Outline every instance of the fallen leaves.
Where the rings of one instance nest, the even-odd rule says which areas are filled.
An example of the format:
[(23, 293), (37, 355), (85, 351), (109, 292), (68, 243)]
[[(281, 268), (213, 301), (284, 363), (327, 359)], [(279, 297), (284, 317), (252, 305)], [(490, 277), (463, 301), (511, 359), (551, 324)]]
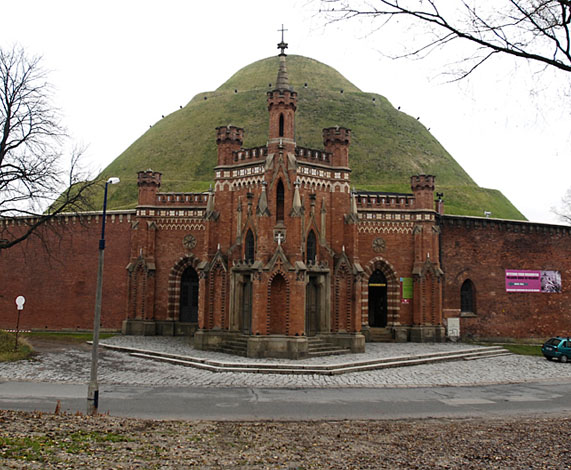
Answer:
[(228, 468), (250, 470), (273, 469), (303, 470), (316, 469), (460, 469), (465, 470), (487, 468), (565, 469), (571, 467), (571, 418), (447, 419), (399, 421), (335, 421), (193, 422), (157, 421), (99, 416), (95, 417), (0, 411), (0, 454), (3, 468), (20, 469), (50, 469), (73, 468), (112, 469), (157, 468), (164, 470), (188, 468), (210, 470)]

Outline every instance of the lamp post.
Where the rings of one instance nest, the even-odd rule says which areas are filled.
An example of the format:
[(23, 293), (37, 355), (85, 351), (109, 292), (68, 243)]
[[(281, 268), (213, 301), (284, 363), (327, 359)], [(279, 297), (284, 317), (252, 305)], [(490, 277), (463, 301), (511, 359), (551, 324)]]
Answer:
[(120, 182), (120, 179), (116, 177), (110, 177), (105, 184), (105, 188), (103, 206), (102, 223), (101, 238), (99, 241), (99, 250), (95, 308), (94, 319), (92, 352), (90, 381), (88, 386), (87, 407), (87, 414), (96, 414), (98, 409), (99, 394), (97, 376), (98, 354), (99, 334), (101, 309), (103, 271), (104, 254), (105, 244), (105, 232), (106, 212), (108, 188), (108, 184), (116, 184)]

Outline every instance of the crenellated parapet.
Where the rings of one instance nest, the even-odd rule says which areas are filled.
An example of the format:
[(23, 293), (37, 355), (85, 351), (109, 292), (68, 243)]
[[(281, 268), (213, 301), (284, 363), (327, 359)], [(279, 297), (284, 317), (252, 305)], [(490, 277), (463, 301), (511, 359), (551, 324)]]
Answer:
[(243, 140), (244, 136), (244, 129), (231, 125), (226, 126), (220, 126), (216, 128), (217, 134), (216, 142), (219, 146), (222, 143), (231, 143), (235, 145), (242, 145)]
[(347, 128), (336, 126), (337, 127), (323, 128), (323, 139), (324, 147), (326, 152), (332, 154), (332, 165), (337, 166), (348, 167), (349, 163), (349, 147), (351, 140), (351, 130)]
[(268, 154), (268, 150), (266, 146), (261, 146), (252, 148), (244, 149), (240, 149), (233, 152), (233, 162), (235, 163), (259, 159), (265, 159)]
[(156, 195), (160, 187), (162, 174), (158, 172), (149, 169), (147, 170), (138, 172), (138, 177), (137, 181), (138, 187), (138, 205), (153, 205), (156, 199)]
[(296, 158), (300, 159), (300, 158), (310, 162), (329, 165), (331, 162), (332, 157), (331, 153), (321, 150), (317, 150), (308, 148), (300, 147), (296, 147), (295, 152)]
[(232, 163), (233, 159), (233, 154), (241, 149), (244, 137), (244, 129), (234, 126), (229, 125), (227, 126), (221, 126), (216, 128), (216, 141), (218, 148), (218, 165), (228, 165)]
[(346, 145), (350, 145), (351, 137), (351, 130), (343, 127), (336, 126), (334, 127), (324, 128), (322, 132), (323, 134), (323, 141), (325, 147), (334, 143), (340, 143)]
[(362, 210), (371, 209), (416, 209), (416, 202), (414, 194), (393, 193), (387, 192), (356, 192), (356, 200), (358, 209)]
[(290, 109), (294, 112), (297, 108), (297, 92), (287, 89), (281, 89), (279, 90), (274, 90), (267, 92), (267, 105), (269, 111), (276, 108)]
[(416, 209), (425, 209), (434, 210), (434, 198), (435, 180), (435, 176), (431, 175), (416, 175), (411, 177), (411, 188), (416, 200)]
[(422, 174), (420, 175), (415, 175), (411, 177), (411, 187), (413, 191), (427, 190), (434, 191), (435, 187), (435, 176), (431, 175), (426, 175)]

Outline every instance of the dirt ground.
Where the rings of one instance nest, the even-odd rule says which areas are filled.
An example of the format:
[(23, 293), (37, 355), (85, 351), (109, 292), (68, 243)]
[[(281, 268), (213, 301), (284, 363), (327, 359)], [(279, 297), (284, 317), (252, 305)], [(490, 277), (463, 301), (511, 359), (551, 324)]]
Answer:
[(77, 349), (86, 351), (91, 349), (91, 345), (88, 344), (86, 339), (80, 339), (62, 335), (61, 337), (54, 336), (28, 335), (24, 334), (23, 336), (29, 344), (31, 344), (36, 354), (58, 352), (64, 351), (70, 349)]
[(94, 417), (0, 411), (0, 468), (17, 469), (231, 469), (475, 469), (571, 469), (571, 417), (480, 419), (451, 419), (399, 421), (233, 422), (199, 422), (157, 421), (100, 416)]

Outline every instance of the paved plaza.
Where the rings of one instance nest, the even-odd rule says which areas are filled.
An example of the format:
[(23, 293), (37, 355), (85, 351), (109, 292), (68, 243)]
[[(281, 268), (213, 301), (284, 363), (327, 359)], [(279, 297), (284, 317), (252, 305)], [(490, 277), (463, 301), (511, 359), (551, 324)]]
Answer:
[[(571, 365), (548, 361), (541, 357), (510, 355), (479, 359), (454, 361), (345, 374), (336, 376), (309, 375), (259, 374), (236, 372), (214, 372), (134, 357), (127, 353), (101, 348), (99, 367), (99, 380), (101, 384), (164, 386), (296, 388), (385, 387), (450, 386), (510, 383), (571, 381)], [(43, 352), (31, 360), (11, 363), (0, 363), (0, 381), (30, 381), (80, 384), (88, 382), (91, 356), (90, 349), (86, 344), (60, 350)], [(293, 361), (274, 359), (254, 359), (196, 350), (191, 347), (187, 338), (175, 337), (128, 337), (116, 336), (101, 343), (228, 362), (288, 363)], [(456, 343), (434, 344), (399, 343), (367, 343), (367, 353), (306, 359), (292, 362), (311, 364), (333, 364), (350, 361), (362, 361), (380, 358), (471, 349), (474, 345)]]

